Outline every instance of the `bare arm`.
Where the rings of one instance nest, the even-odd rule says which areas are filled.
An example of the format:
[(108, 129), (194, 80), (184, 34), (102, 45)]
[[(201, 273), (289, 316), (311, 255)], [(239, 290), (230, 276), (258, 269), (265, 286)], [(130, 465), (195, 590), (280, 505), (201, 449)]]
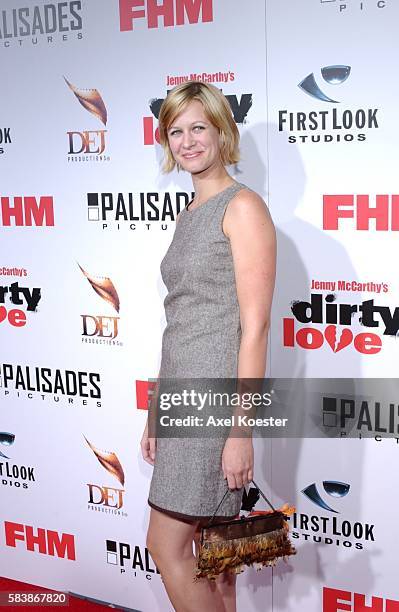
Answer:
[[(238, 359), (238, 379), (263, 379), (266, 366), (267, 340), (270, 323), (270, 316), (275, 280), (276, 254), (276, 233), (270, 214), (262, 198), (254, 192), (245, 190), (238, 193), (228, 206), (223, 223), (223, 230), (230, 241), (233, 258), (242, 333)], [(239, 488), (253, 478), (253, 449), (251, 437), (229, 437), (226, 442), (222, 460), (223, 470), (230, 488)]]
[(275, 229), (269, 212), (262, 198), (255, 193), (246, 191), (238, 194), (226, 211), (225, 220), (225, 230), (230, 240), (233, 257), (242, 332), (238, 366), (238, 378), (263, 378), (266, 366), (267, 336), (270, 325), (270, 316), (275, 280), (276, 256), (276, 238)]

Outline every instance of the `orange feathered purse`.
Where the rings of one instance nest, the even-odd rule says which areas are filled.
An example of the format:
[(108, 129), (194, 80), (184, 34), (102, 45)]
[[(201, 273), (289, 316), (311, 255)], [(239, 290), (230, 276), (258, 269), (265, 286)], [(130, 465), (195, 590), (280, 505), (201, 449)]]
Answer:
[(205, 577), (213, 580), (218, 575), (224, 571), (239, 573), (244, 570), (244, 565), (253, 566), (258, 570), (265, 566), (274, 566), (278, 558), (284, 558), (297, 553), (288, 537), (289, 531), (287, 520), (288, 516), (294, 512), (295, 508), (289, 507), (287, 503), (279, 510), (275, 509), (253, 480), (253, 484), (271, 508), (271, 510), (250, 512), (247, 516), (222, 522), (212, 523), (229, 490), (227, 490), (207, 525), (202, 528), (200, 539), (195, 580)]

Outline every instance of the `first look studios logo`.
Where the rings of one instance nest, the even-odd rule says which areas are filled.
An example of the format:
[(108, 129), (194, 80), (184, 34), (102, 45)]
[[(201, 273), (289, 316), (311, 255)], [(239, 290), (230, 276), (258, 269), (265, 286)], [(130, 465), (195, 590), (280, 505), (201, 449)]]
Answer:
[(12, 140), (11, 142), (10, 128), (6, 128), (0, 128), (0, 155), (5, 153), (5, 149), (6, 145), (11, 144)]
[[(350, 489), (350, 484), (333, 480), (325, 480), (320, 487), (316, 482), (306, 486), (301, 492), (313, 506), (323, 510), (323, 514), (311, 514), (295, 512), (290, 519), (292, 523), (292, 539), (303, 540), (309, 543), (313, 543), (341, 547), (348, 549), (362, 550), (365, 546), (375, 541), (374, 524), (355, 521), (345, 518), (341, 518), (339, 508), (346, 506), (340, 500), (347, 499)], [(325, 498), (326, 493), (331, 500)]]
[[(35, 482), (34, 467), (30, 466), (16, 464), (11, 461), (9, 456), (0, 450), (0, 457), (7, 460), (5, 461), (0, 461), (0, 484), (3, 486), (11, 486), (16, 488), (29, 489), (30, 483)], [(15, 438), (15, 434), (8, 432), (0, 432), (0, 443), (3, 447), (9, 447), (14, 444)]]
[(379, 108), (365, 108), (343, 109), (339, 106), (345, 94), (346, 82), (350, 76), (352, 68), (347, 65), (329, 65), (321, 68), (320, 74), (311, 73), (304, 77), (298, 84), (299, 90), (319, 103), (316, 110), (294, 110), (282, 109), (278, 111), (278, 121), (279, 131), (288, 135), (288, 143), (308, 144), (338, 142), (349, 143), (355, 141), (360, 142), (365, 141), (369, 132), (379, 128)]

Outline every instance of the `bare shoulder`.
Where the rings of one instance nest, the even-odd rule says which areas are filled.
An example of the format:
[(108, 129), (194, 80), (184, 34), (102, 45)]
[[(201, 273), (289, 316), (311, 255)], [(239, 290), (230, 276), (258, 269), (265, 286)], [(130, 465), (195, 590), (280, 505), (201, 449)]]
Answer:
[(257, 193), (251, 189), (245, 188), (235, 194), (227, 207), (223, 222), (223, 231), (228, 238), (239, 231), (255, 231), (260, 229), (274, 233), (274, 225), (267, 205), (263, 198)]

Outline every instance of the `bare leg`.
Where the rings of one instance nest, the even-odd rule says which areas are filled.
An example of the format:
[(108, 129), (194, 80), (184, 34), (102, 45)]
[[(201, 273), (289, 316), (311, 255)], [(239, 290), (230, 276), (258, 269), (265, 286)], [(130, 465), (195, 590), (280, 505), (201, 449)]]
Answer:
[(223, 601), (219, 591), (211, 589), (208, 579), (204, 579), (194, 582), (196, 559), (193, 553), (193, 543), (197, 522), (187, 523), (151, 508), (149, 525), (147, 537), (147, 547), (162, 576), (169, 599), (177, 612), (202, 612), (206, 610), (214, 612), (225, 612)]
[[(213, 592), (219, 592), (223, 602), (223, 612), (236, 612), (236, 575), (229, 572), (224, 572), (216, 577), (215, 581), (210, 581), (210, 587)], [(200, 527), (198, 526), (194, 536), (196, 555), (198, 555), (198, 548), (200, 533)]]

